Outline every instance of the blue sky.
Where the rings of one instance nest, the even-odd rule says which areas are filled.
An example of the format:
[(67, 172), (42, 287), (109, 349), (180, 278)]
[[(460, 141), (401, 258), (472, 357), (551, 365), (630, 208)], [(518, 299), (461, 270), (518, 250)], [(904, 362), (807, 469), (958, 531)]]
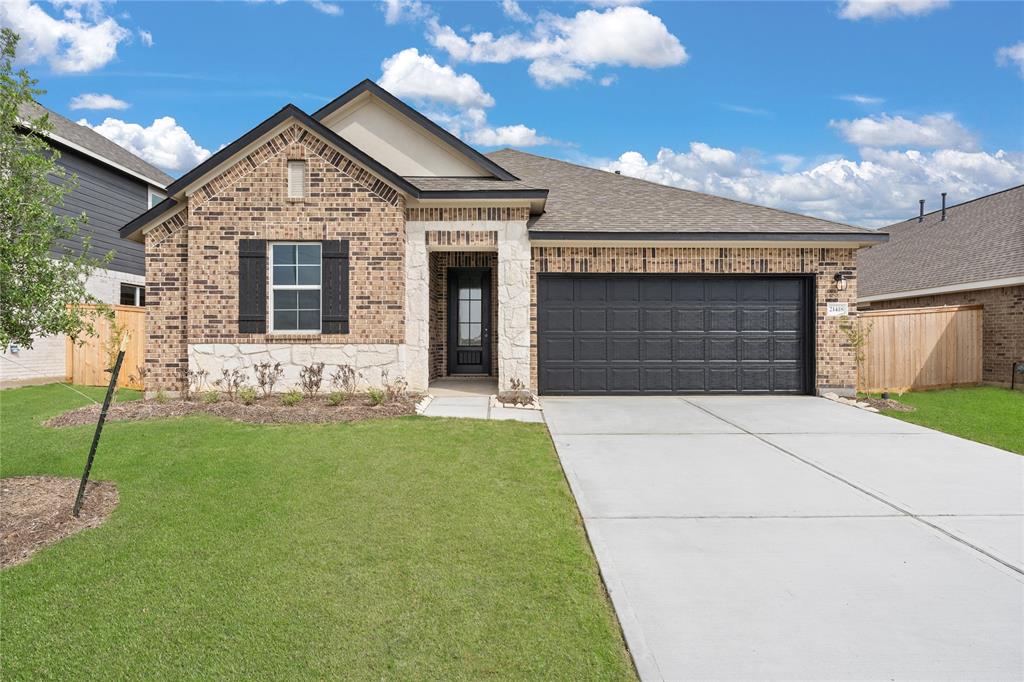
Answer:
[(87, 123), (177, 176), (290, 101), (310, 112), (365, 77), (377, 80), (482, 150), (507, 145), (667, 183), (865, 225), (880, 225), (912, 214), (919, 194), (933, 204), (942, 190), (960, 201), (1024, 181), (1024, 3), (948, 2), (941, 0), (883, 0), (879, 2), (652, 2), (631, 6), (614, 3), (416, 2), (328, 4), (324, 2), (126, 2), (2, 0), (0, 21), (26, 36), (21, 60), (48, 91), (40, 100), (51, 109)]

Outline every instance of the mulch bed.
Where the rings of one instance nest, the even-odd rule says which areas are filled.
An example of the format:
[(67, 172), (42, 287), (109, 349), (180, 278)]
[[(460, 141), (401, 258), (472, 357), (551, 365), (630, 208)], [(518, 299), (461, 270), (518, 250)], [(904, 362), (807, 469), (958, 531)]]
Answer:
[[(328, 405), (325, 397), (307, 398), (295, 406), (284, 406), (278, 397), (263, 398), (251, 406), (225, 400), (215, 403), (174, 400), (163, 403), (139, 400), (114, 404), (108, 411), (107, 421), (136, 421), (183, 416), (193, 414), (209, 414), (240, 422), (259, 424), (281, 424), (350, 422), (414, 414), (420, 396), (412, 395), (376, 406), (371, 405), (366, 395), (354, 395), (338, 406)], [(100, 405), (90, 405), (60, 414), (45, 422), (43, 426), (58, 427), (95, 424), (100, 413)]]
[(88, 482), (79, 519), (71, 514), (79, 483), (79, 479), (42, 476), (0, 478), (0, 569), (26, 561), (37, 551), (81, 530), (97, 527), (104, 522), (118, 502), (118, 491), (112, 482)]
[(857, 397), (858, 402), (865, 402), (880, 410), (888, 410), (902, 412), (911, 412), (916, 411), (916, 407), (905, 404), (893, 399), (886, 399), (870, 397)]

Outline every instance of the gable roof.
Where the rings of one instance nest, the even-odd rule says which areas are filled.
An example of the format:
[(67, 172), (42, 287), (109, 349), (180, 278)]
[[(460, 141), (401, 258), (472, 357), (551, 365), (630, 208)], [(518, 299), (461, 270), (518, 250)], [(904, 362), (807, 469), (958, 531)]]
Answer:
[(504, 149), (487, 155), (530, 183), (550, 190), (544, 213), (531, 218), (529, 226), (532, 238), (585, 238), (600, 235), (612, 238), (638, 238), (650, 236), (664, 239), (673, 234), (687, 238), (694, 235), (710, 235), (717, 238), (744, 233), (748, 238), (767, 235), (775, 239), (815, 236), (819, 238), (864, 241), (885, 241), (884, 233), (655, 183), (510, 149)]
[(890, 242), (858, 253), (858, 295), (861, 300), (895, 298), (921, 294), (915, 292), (940, 288), (951, 290), (976, 288), (969, 285), (1024, 277), (1024, 184), (946, 208), (946, 220), (941, 220), (941, 210), (926, 214), (921, 222), (915, 218), (886, 227), (890, 234)]
[(47, 113), (52, 129), (48, 136), (58, 143), (80, 151), (119, 170), (125, 171), (159, 188), (164, 188), (173, 181), (172, 177), (92, 129), (74, 122), (67, 118), (35, 102), (26, 102), (18, 106), (18, 117), (25, 121), (35, 119)]
[(519, 179), (495, 162), (455, 136), (369, 79), (361, 82), (312, 114), (315, 120), (322, 121), (336, 111), (365, 93), (369, 93), (386, 103), (409, 120), (468, 160), (482, 167), (500, 180), (513, 181)]

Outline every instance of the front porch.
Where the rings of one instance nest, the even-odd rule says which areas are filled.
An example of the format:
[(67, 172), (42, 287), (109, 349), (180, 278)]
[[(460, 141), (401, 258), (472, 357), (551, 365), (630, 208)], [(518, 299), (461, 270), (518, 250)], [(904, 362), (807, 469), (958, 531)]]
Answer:
[(498, 377), (498, 308), (497, 253), (493, 251), (434, 251), (429, 253), (429, 369), (428, 378), (431, 382), (444, 377)]

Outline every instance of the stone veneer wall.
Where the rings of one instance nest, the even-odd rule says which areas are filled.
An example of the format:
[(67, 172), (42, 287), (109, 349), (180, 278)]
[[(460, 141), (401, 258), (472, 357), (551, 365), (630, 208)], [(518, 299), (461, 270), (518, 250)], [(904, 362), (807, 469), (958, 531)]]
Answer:
[(430, 349), (431, 343), (430, 327), (431, 287), (429, 251), (458, 250), (490, 251), (496, 238), (497, 304), (492, 306), (497, 315), (496, 363), (492, 361), (492, 372), (496, 368), (500, 389), (509, 389), (514, 379), (529, 385), (530, 351), (529, 313), (530, 248), (527, 230), (529, 207), (488, 207), (408, 208), (406, 212), (407, 313), (406, 330), (407, 365), (411, 376), (410, 383), (420, 382), (426, 387), (431, 371)]
[[(287, 353), (292, 362), (299, 362), (291, 347), (308, 343), (322, 355), (327, 352), (367, 370), (369, 382), (387, 368), (392, 378), (405, 375), (405, 239), (404, 201), (398, 192), (301, 126), (293, 125), (277, 134), (191, 194), (186, 209), (147, 234), (147, 271), (153, 274), (147, 300), (148, 365), (152, 371), (146, 383), (154, 390), (180, 390), (188, 362), (207, 369), (213, 357), (225, 367), (253, 362), (264, 354), (277, 358)], [(238, 240), (245, 238), (288, 241), (350, 240), (349, 334), (242, 334), (238, 332)], [(306, 162), (306, 197), (297, 200), (287, 198), (287, 161), (300, 159)], [(310, 361), (328, 359), (310, 356)]]
[(1024, 285), (960, 292), (883, 301), (874, 301), (868, 304), (861, 304), (861, 308), (873, 311), (894, 309), (952, 305), (980, 304), (984, 307), (982, 319), (983, 329), (982, 349), (983, 355), (983, 381), (992, 383), (1009, 384), (1012, 362), (1024, 360)]
[[(479, 268), (491, 268), (490, 293), (491, 359), (491, 376), (497, 376), (498, 366), (498, 340), (497, 336), (498, 322), (497, 254), (493, 252), (459, 252), (441, 251), (430, 253), (430, 379), (448, 375), (447, 363), (448, 359), (448, 281), (447, 276), (448, 268), (456, 267)], [(446, 233), (428, 233), (428, 238), (432, 235)]]
[[(600, 247), (538, 247), (532, 247), (530, 285), (530, 374), (532, 387), (537, 387), (537, 275), (543, 273), (602, 273), (789, 274), (812, 273), (816, 275), (816, 385), (819, 391), (832, 390), (851, 392), (855, 390), (856, 372), (854, 353), (839, 326), (842, 317), (826, 317), (826, 302), (848, 302), (852, 314), (857, 309), (854, 249), (776, 248)], [(850, 280), (846, 291), (838, 291), (832, 278), (838, 271), (848, 273)]]

